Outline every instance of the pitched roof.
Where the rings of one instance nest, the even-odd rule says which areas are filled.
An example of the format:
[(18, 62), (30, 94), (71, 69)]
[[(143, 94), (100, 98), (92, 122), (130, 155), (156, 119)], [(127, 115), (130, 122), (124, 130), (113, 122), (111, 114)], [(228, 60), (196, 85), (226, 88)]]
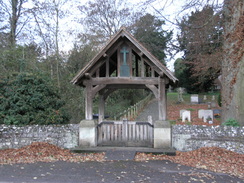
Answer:
[(125, 37), (138, 49), (152, 62), (159, 68), (161, 72), (162, 72), (168, 77), (171, 82), (176, 83), (178, 80), (166, 66), (165, 66), (154, 56), (137, 40), (123, 27), (105, 44), (105, 45), (100, 51), (92, 60), (88, 62), (86, 66), (82, 69), (80, 71), (72, 80), (71, 82), (74, 84), (77, 84), (79, 80), (85, 76), (85, 72), (86, 74), (92, 66), (105, 54), (108, 49), (112, 47), (115, 42), (121, 37)]

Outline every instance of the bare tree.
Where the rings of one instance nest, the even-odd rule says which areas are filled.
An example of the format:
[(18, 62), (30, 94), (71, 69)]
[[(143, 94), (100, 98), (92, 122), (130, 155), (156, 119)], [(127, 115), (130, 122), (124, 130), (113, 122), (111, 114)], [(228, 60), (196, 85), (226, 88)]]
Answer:
[[(5, 17), (5, 25), (3, 27), (6, 31), (7, 29), (9, 33), (9, 37), (10, 45), (13, 46), (17, 43), (16, 42), (17, 36), (19, 35), (29, 20), (29, 18), (27, 14), (28, 11), (22, 6), (29, 0), (9, 0), (7, 1), (0, 1), (1, 10), (1, 14)], [(8, 23), (6, 20), (9, 20)]]
[(85, 16), (84, 18), (79, 21), (84, 24), (86, 28), (87, 32), (86, 36), (88, 36), (89, 40), (93, 40), (97, 45), (103, 44), (102, 43), (113, 35), (123, 26), (127, 27), (132, 24), (135, 18), (138, 17), (138, 13), (134, 13), (132, 8), (134, 8), (132, 6), (128, 5), (126, 0), (96, 0), (94, 1), (89, 1), (88, 3), (84, 5), (79, 7), (79, 9)]
[[(50, 73), (52, 78), (54, 78), (54, 74), (55, 72), (58, 87), (60, 90), (60, 70), (59, 68), (62, 61), (62, 58), (60, 54), (60, 46), (61, 38), (60, 31), (61, 33), (60, 26), (60, 19), (62, 19), (65, 15), (64, 7), (67, 2), (67, 0), (49, 0), (42, 2), (38, 1), (34, 1), (34, 6), (32, 10), (32, 14), (34, 18), (36, 25), (36, 29), (45, 47), (45, 51), (46, 59), (49, 61), (50, 65)], [(53, 59), (49, 56), (54, 55)]]

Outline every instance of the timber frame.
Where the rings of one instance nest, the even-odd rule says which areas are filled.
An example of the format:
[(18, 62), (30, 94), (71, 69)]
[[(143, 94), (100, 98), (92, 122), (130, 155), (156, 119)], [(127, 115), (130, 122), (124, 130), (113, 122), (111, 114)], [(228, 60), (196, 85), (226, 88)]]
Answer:
[(86, 110), (85, 114), (86, 120), (93, 120), (92, 107), (93, 99), (97, 93), (100, 97), (99, 110), (99, 121), (103, 121), (104, 113), (105, 101), (109, 94), (118, 89), (150, 89), (158, 100), (159, 108), (159, 113), (158, 120), (164, 121), (167, 119), (166, 102), (166, 89), (170, 84), (173, 85), (178, 81), (168, 69), (157, 59), (124, 28), (121, 28), (107, 43), (95, 57), (75, 76), (71, 82), (82, 87), (85, 87), (85, 100)]

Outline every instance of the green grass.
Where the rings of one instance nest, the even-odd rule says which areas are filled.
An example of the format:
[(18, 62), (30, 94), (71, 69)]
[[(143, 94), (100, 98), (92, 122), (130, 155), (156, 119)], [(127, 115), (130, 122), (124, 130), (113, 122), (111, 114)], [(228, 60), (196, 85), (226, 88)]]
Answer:
[[(173, 92), (171, 93), (167, 93), (167, 101), (169, 104), (173, 104), (177, 103), (178, 99), (178, 93), (177, 92)], [(189, 103), (190, 102), (190, 98), (191, 94), (184, 94), (182, 95), (184, 102), (185, 103)]]
[[(176, 104), (178, 100), (178, 93), (176, 92), (170, 92), (172, 93), (167, 93), (167, 100), (168, 104)], [(218, 99), (219, 92), (215, 92), (217, 93), (201, 93), (197, 94), (200, 96), (198, 97), (203, 99), (204, 94), (205, 95), (207, 96), (207, 100), (204, 102), (210, 102), (212, 101), (212, 97), (214, 94), (216, 103)], [(184, 103), (190, 103), (191, 94), (183, 94), (182, 96), (184, 100), (183, 104)]]

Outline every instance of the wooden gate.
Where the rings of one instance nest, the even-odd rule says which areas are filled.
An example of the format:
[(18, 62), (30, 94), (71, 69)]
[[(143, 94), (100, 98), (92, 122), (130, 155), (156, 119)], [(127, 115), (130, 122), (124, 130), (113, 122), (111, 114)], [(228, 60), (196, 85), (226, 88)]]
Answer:
[(153, 125), (148, 122), (144, 122), (124, 121), (115, 121), (113, 122), (102, 122), (98, 125), (97, 129), (98, 135), (98, 146), (116, 146), (141, 147), (153, 147)]

